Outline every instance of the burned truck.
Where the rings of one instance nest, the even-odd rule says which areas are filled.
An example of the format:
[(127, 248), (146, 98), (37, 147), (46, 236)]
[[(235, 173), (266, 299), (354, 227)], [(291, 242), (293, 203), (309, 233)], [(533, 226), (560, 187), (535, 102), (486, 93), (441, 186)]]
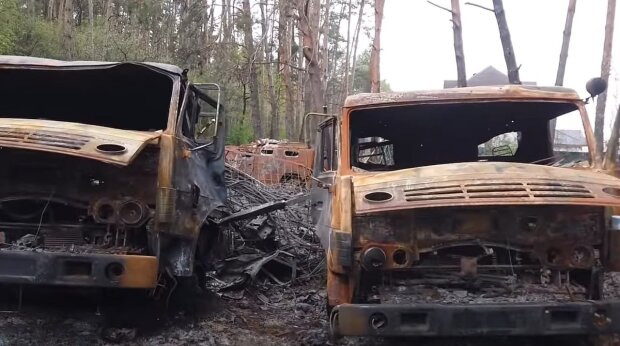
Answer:
[(249, 144), (237, 146), (228, 145), (226, 148), (226, 159), (227, 163), (245, 173), (268, 185), (274, 185), (289, 184), (293, 186), (308, 186), (312, 175), (312, 168), (314, 160), (314, 150), (304, 143), (282, 141), (265, 139)]
[(26, 57), (1, 56), (0, 61), (0, 234), (0, 283), (147, 289), (154, 289), (163, 277), (191, 277), (201, 266), (206, 240), (212, 231), (207, 220), (225, 203), (223, 110), (219, 98), (219, 87), (214, 84), (193, 84), (188, 81), (187, 71), (171, 65), (152, 63), (72, 62)]
[[(329, 116), (319, 124), (316, 143), (315, 180), (312, 192), (313, 215), (327, 258), (327, 302), (332, 333), (336, 336), (426, 337), (478, 335), (597, 335), (620, 332), (620, 299), (603, 287), (607, 276), (620, 269), (619, 229), (620, 181), (596, 154), (595, 141), (584, 103), (573, 89), (511, 85), (400, 93), (361, 94), (347, 97), (341, 116)], [(587, 140), (587, 159), (563, 156), (562, 151), (554, 150), (553, 130), (579, 130)]]

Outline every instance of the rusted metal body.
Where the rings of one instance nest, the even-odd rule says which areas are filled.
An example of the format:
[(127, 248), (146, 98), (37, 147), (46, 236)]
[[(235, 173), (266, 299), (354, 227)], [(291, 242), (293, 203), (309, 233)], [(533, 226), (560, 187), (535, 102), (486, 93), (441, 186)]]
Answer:
[[(583, 102), (573, 90), (555, 87), (502, 86), (466, 88), (406, 93), (361, 94), (347, 98), (341, 116), (322, 122), (317, 135), (316, 150), (332, 160), (316, 160), (313, 190), (314, 219), (328, 260), (327, 292), (332, 332), (341, 335), (402, 336), (600, 334), (620, 331), (620, 302), (604, 295), (602, 280), (606, 272), (619, 270), (617, 232), (610, 228), (610, 218), (620, 205), (620, 179), (603, 170), (595, 157), (595, 142)], [(577, 121), (569, 124), (583, 129), (589, 148), (589, 162), (567, 162), (555, 155), (548, 123), (567, 114), (576, 116)], [(515, 132), (517, 149), (508, 156), (482, 155), (486, 141), (508, 132)]]
[(268, 185), (276, 185), (284, 183), (302, 184), (307, 185), (311, 179), (312, 173), (312, 167), (314, 159), (314, 150), (303, 143), (268, 141), (265, 143), (259, 143), (237, 146), (226, 146), (226, 162), (245, 173)]
[(206, 139), (200, 136), (206, 128), (198, 129), (209, 107), (220, 110), (219, 99), (207, 94), (203, 86), (189, 83), (183, 70), (175, 66), (151, 63), (68, 62), (36, 58), (0, 56), (0, 92), (3, 96), (0, 115), (0, 236), (3, 242), (0, 251), (0, 283), (42, 284), (153, 289), (164, 275), (191, 276), (200, 263), (206, 220), (225, 202), (223, 115), (215, 116), (218, 135)]

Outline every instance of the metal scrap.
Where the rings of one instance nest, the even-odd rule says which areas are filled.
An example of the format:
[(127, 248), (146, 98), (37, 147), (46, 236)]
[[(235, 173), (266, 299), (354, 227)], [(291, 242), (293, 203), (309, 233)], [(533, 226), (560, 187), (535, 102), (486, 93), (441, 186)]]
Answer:
[(214, 266), (214, 270), (208, 273), (208, 285), (222, 296), (237, 299), (242, 297), (241, 291), (251, 284), (266, 285), (288, 285), (298, 279), (315, 275), (321, 271), (324, 263), (322, 251), (312, 225), (308, 200), (309, 192), (305, 186), (286, 184), (267, 185), (231, 165), (227, 165), (225, 177), (228, 190), (227, 206), (229, 214), (215, 222), (231, 235), (230, 248), (227, 257), (218, 261)]

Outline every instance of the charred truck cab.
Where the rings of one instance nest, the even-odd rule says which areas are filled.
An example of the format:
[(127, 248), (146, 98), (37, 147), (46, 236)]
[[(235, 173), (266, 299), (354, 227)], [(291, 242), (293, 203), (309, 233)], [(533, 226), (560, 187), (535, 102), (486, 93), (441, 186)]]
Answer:
[(619, 228), (620, 180), (604, 169), (595, 154), (595, 141), (583, 102), (573, 90), (559, 87), (510, 86), (462, 88), (421, 92), (364, 94), (347, 97), (341, 117), (332, 116), (320, 124), (317, 137), (313, 207), (318, 233), (327, 255), (328, 272), (327, 283), (328, 308), (332, 333), (343, 336), (426, 336), (600, 334), (620, 332), (620, 301), (603, 287), (607, 274), (620, 270)]
[(188, 82), (186, 72), (175, 66), (152, 63), (69, 62), (36, 58), (1, 56), (0, 61), (0, 257), (0, 283), (154, 289), (160, 277), (168, 276), (189, 277), (200, 263), (196, 260), (203, 245), (206, 219), (225, 202), (223, 114), (217, 85), (195, 85)]

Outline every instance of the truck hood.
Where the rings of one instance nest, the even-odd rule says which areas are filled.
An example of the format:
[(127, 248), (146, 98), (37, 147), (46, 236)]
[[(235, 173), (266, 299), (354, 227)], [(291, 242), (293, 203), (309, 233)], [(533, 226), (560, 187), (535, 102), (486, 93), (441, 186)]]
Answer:
[(394, 210), (441, 207), (464, 206), (514, 205), (560, 204), (567, 205), (620, 206), (620, 180), (604, 173), (590, 170), (562, 168), (520, 163), (474, 162), (431, 166), (379, 173), (358, 175), (352, 177), (356, 215)]
[(162, 131), (145, 132), (125, 130), (75, 123), (33, 119), (0, 118), (0, 147), (23, 149), (49, 152), (86, 158), (123, 166), (129, 165), (141, 150), (151, 141), (157, 141)]

